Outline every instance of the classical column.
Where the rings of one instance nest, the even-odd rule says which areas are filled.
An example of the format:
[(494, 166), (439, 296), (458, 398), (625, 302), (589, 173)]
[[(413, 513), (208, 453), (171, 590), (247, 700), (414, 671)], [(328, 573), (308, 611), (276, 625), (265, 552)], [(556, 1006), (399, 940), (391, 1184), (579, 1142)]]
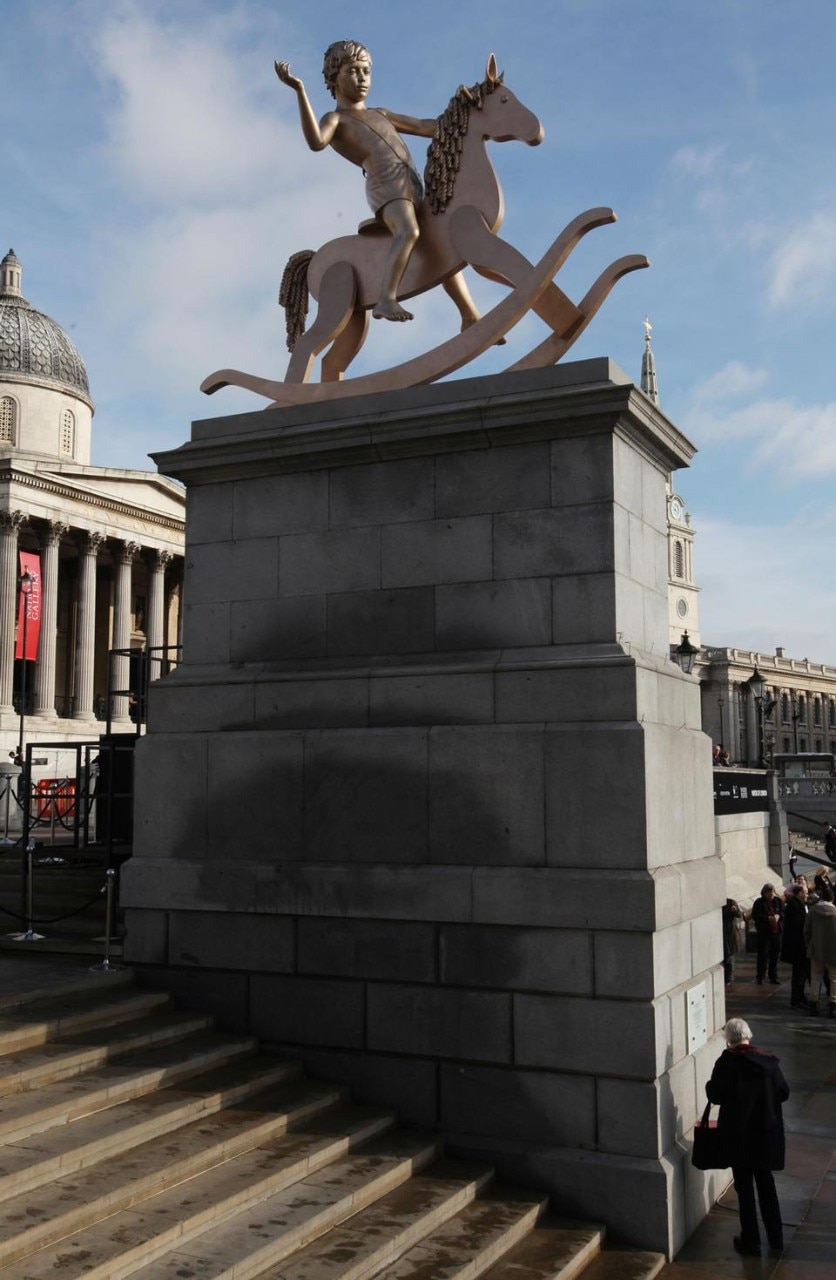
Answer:
[(69, 526), (61, 521), (46, 521), (46, 537), (42, 541), (41, 580), (41, 622), (35, 678), (35, 698), (34, 715), (43, 716), (55, 716), (56, 643), (59, 560), (59, 549), (61, 538), (68, 532)]
[(26, 516), (20, 511), (0, 512), (0, 711), (13, 712), (14, 653), (15, 641), (15, 621), (17, 616), (18, 576), (18, 532), (26, 522)]
[[(131, 608), (132, 562), (141, 549), (139, 544), (129, 541), (122, 543), (118, 554), (115, 589), (112, 650), (129, 650), (131, 635)], [(120, 690), (128, 689), (130, 666), (127, 654), (115, 655), (112, 662), (112, 688)], [(111, 719), (124, 720), (128, 719), (129, 706), (128, 697), (124, 694), (118, 694), (111, 699)]]
[(98, 532), (89, 532), (82, 535), (79, 545), (78, 605), (77, 610), (74, 692), (74, 719), (94, 720), (93, 698), (94, 694), (96, 602), (96, 571), (98, 550), (105, 541), (105, 535)]
[(165, 642), (165, 574), (166, 568), (173, 558), (173, 553), (163, 550), (157, 550), (153, 555), (149, 569), (149, 584), (146, 632), (146, 652), (148, 656), (148, 681), (159, 678), (162, 660), (166, 656), (160, 651)]

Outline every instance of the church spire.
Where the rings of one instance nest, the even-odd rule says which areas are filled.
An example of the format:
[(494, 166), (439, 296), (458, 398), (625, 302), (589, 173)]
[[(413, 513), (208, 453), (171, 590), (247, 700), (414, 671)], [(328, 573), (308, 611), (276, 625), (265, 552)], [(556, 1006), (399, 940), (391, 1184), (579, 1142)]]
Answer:
[(654, 404), (659, 405), (659, 398), (654, 354), (651, 349), (651, 340), (650, 336), (652, 327), (647, 316), (644, 321), (645, 333), (645, 348), (642, 360), (641, 373), (641, 388)]

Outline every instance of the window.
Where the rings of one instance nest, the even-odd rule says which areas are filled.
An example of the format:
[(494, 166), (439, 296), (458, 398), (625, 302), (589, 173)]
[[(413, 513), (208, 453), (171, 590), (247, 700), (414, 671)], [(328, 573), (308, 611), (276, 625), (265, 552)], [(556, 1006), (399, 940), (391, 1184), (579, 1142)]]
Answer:
[(16, 445), (17, 441), (16, 437), (17, 419), (17, 402), (10, 396), (1, 396), (0, 401), (0, 444)]
[(807, 705), (805, 696), (801, 693), (798, 697), (797, 708), (797, 717), (799, 721), (806, 723), (807, 715)]
[(73, 412), (69, 409), (63, 409), (61, 416), (60, 452), (65, 455), (72, 456), (74, 453), (75, 441), (75, 418)]
[(685, 577), (685, 571), (684, 548), (682, 542), (678, 540), (674, 544), (674, 576), (680, 578)]
[(836, 701), (832, 697), (829, 701), (829, 707), (828, 718), (830, 727), (836, 727)]
[(788, 722), (790, 717), (790, 702), (788, 694), (784, 693), (781, 696), (780, 706), (781, 704), (781, 720), (784, 722)]
[(817, 726), (821, 726), (822, 722), (822, 710), (821, 699), (818, 695), (814, 698), (813, 709), (813, 714), (814, 724)]
[(821, 738), (816, 738), (814, 742), (814, 751), (817, 753), (821, 753), (823, 749), (822, 740)]

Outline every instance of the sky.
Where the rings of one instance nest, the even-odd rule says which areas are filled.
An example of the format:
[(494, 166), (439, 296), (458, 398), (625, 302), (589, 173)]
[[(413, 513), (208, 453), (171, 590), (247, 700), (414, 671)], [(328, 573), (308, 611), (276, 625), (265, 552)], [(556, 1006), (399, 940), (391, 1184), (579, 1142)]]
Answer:
[[(295, 96), (273, 73), (273, 59), (286, 60), (304, 81), (318, 116), (332, 106), (321, 78), (322, 52), (332, 40), (349, 37), (367, 44), (374, 58), (371, 104), (418, 116), (437, 116), (459, 84), (476, 82), (493, 51), (508, 83), (545, 125), (543, 145), (495, 144), (490, 152), (505, 193), (504, 237), (535, 261), (565, 224), (587, 207), (611, 205), (620, 220), (587, 235), (557, 280), (578, 299), (606, 264), (625, 253), (645, 253), (653, 265), (622, 280), (566, 359), (609, 356), (639, 382), (645, 315), (651, 319), (662, 409), (699, 449), (691, 467), (673, 479), (693, 518), (702, 641), (835, 664), (836, 397), (832, 333), (836, 301), (836, 165), (834, 159), (836, 0), (430, 0), (420, 4), (283, 0), (0, 0), (3, 64), (0, 80), (0, 255), (11, 245), (24, 265), (23, 294), (65, 328), (86, 362), (95, 404), (93, 462), (113, 467), (148, 468), (148, 454), (186, 442), (193, 419), (263, 407), (264, 401), (230, 388), (207, 400), (198, 385), (211, 370), (231, 366), (272, 378), (283, 378), (287, 357), (277, 291), (284, 263), (297, 249), (317, 247), (368, 216), (361, 174), (330, 150), (312, 154), (301, 138)], [(415, 300), (416, 319), (408, 326), (378, 322), (351, 372), (366, 373), (420, 353), (456, 330), (456, 314), (440, 289)], [(546, 335), (533, 316), (458, 376), (499, 372)], [(483, 309), (499, 300), (502, 290), (474, 277), (471, 288)], [(420, 170), (425, 142), (410, 140)]]

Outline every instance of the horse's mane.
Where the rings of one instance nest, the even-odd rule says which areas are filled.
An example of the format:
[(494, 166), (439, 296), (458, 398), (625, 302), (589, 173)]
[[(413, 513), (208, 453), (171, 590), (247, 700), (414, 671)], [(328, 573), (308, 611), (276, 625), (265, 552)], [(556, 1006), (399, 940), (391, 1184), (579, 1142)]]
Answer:
[(496, 83), (487, 80), (470, 87), (460, 86), (437, 121), (436, 130), (428, 149), (424, 175), (426, 200), (433, 214), (443, 213), (452, 196), (459, 167), (463, 140), (468, 130), (470, 109), (481, 109), (485, 96), (497, 87)]

